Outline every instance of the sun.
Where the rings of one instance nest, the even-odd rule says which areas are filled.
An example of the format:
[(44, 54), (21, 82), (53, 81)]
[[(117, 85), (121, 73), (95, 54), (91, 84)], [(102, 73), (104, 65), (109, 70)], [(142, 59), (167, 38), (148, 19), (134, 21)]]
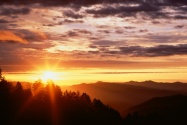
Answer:
[(49, 80), (55, 80), (56, 78), (57, 77), (55, 72), (49, 71), (44, 71), (41, 79), (43, 80), (41, 81), (45, 81), (45, 82)]

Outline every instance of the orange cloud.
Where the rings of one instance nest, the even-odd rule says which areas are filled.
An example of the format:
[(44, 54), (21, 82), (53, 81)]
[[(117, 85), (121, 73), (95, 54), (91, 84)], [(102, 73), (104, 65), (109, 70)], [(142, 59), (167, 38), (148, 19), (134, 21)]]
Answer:
[(45, 33), (37, 31), (32, 31), (32, 32), (37, 34), (40, 38), (44, 40), (48, 39), (48, 37)]
[(12, 32), (11, 31), (3, 30), (1, 31), (0, 32), (0, 41), (11, 41), (20, 43), (27, 44), (28, 42), (28, 41), (18, 36)]

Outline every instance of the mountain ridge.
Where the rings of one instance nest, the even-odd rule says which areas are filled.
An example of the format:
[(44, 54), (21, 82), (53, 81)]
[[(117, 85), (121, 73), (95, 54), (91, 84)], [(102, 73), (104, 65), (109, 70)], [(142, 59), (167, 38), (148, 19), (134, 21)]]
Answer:
[(66, 89), (74, 91), (79, 91), (88, 93), (91, 97), (92, 98), (97, 98), (101, 99), (104, 103), (110, 105), (116, 109), (120, 112), (122, 116), (125, 116), (129, 108), (142, 103), (154, 97), (163, 96), (167, 96), (177, 94), (186, 94), (185, 92), (176, 90), (168, 90), (152, 88), (143, 86), (139, 86), (126, 84), (117, 83), (99, 82), (95, 82), (97, 83), (87, 84), (86, 83), (74, 85), (64, 88), (62, 86), (62, 89)]

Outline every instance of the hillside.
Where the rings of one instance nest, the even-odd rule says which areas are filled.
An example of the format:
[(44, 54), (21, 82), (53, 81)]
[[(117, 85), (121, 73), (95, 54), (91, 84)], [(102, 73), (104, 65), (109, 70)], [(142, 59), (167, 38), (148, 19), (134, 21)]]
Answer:
[(67, 87), (62, 87), (62, 91), (64, 89), (68, 89), (68, 90), (84, 92), (88, 93), (91, 97), (92, 98), (96, 98), (100, 99), (106, 104), (108, 104), (118, 110), (121, 114), (121, 115), (125, 116), (127, 112), (125, 111), (128, 109), (133, 106), (137, 105), (146, 101), (154, 97), (162, 96), (166, 96), (175, 94), (182, 93), (182, 92), (167, 90), (163, 90), (152, 88), (147, 87), (130, 85), (117, 83), (113, 83), (97, 82), (98, 83), (90, 84), (83, 84), (75, 85)]
[(160, 97), (156, 97), (149, 100), (141, 104), (134, 107), (129, 110), (129, 114), (124, 121), (124, 124), (129, 125), (135, 125), (133, 124), (140, 125), (144, 125), (155, 124), (163, 125), (167, 124), (172, 125), (186, 125), (187, 123), (186, 118), (187, 120), (187, 96), (183, 95), (171, 95), (173, 96)]

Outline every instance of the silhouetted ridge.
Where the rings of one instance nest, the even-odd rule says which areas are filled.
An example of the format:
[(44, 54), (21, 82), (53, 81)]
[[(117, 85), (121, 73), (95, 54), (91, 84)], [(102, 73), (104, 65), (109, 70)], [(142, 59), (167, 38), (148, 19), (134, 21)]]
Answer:
[(128, 114), (124, 121), (124, 124), (129, 125), (151, 125), (149, 124), (157, 125), (155, 124), (164, 125), (168, 124), (171, 125), (186, 125), (187, 123), (186, 118), (187, 120), (187, 96), (181, 95), (180, 94), (176, 95), (163, 97), (159, 97), (153, 98), (141, 104), (134, 107), (129, 110), (130, 114)]
[[(86, 92), (88, 94), (93, 98), (97, 98), (101, 100), (105, 103), (108, 104), (118, 110), (124, 118), (126, 116), (128, 112), (125, 110), (127, 110), (133, 106), (137, 105), (146, 101), (154, 97), (159, 97), (172, 95), (180, 93), (184, 93), (183, 92), (173, 91), (169, 90), (159, 89), (143, 86), (138, 86), (131, 84), (116, 83), (102, 82), (100, 80), (100, 82), (89, 84), (83, 84), (73, 85), (66, 88), (70, 90), (76, 91), (78, 90), (82, 92)], [(154, 83), (159, 85), (161, 85), (158, 83)]]

